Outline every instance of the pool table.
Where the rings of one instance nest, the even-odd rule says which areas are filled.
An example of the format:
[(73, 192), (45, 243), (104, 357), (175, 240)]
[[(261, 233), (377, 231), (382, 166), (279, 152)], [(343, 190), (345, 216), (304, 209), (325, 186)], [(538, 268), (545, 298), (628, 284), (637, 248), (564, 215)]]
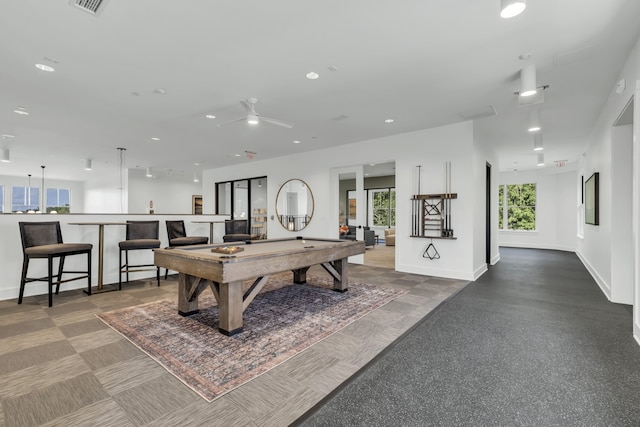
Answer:
[[(212, 245), (183, 246), (178, 248), (164, 248), (154, 250), (154, 262), (158, 266), (179, 272), (179, 291), (178, 310), (180, 315), (187, 316), (198, 312), (198, 296), (207, 288), (211, 289), (219, 305), (219, 332), (229, 336), (242, 332), (243, 324), (243, 312), (267, 282), (271, 274), (292, 270), (294, 283), (302, 284), (306, 282), (306, 273), (310, 266), (319, 264), (334, 278), (334, 290), (344, 292), (348, 288), (348, 256), (365, 253), (365, 242), (358, 241), (299, 237), (295, 238), (263, 240)], [(228, 254), (213, 251), (231, 247), (241, 248), (241, 251)], [(243, 293), (243, 280), (255, 279), (253, 284)]]

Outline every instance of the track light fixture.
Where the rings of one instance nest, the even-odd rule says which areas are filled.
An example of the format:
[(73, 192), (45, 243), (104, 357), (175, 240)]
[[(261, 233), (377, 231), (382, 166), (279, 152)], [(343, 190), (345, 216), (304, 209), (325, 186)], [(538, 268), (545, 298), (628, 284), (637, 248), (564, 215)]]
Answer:
[(524, 11), (526, 7), (526, 0), (501, 0), (501, 4), (500, 15), (501, 17), (506, 19), (514, 17), (518, 15)]
[(544, 160), (544, 154), (542, 153), (538, 153), (537, 156), (537, 166), (543, 166), (545, 165)]
[(151, 168), (152, 167), (147, 167), (146, 170), (146, 177), (152, 177)]
[(92, 160), (90, 159), (86, 159), (85, 164), (85, 168), (83, 168), (87, 171), (91, 171), (92, 169)]
[(10, 150), (8, 149), (2, 149), (2, 155), (0, 159), (0, 161), (7, 163), (11, 162), (10, 161)]
[(197, 183), (199, 182), (199, 178), (198, 177), (197, 172), (194, 172), (193, 182)]
[(543, 145), (543, 141), (542, 134), (540, 133), (534, 135), (534, 151), (541, 151), (544, 149)]
[(537, 132), (541, 130), (540, 117), (540, 115), (539, 110), (534, 110), (530, 112), (528, 131), (531, 132)]

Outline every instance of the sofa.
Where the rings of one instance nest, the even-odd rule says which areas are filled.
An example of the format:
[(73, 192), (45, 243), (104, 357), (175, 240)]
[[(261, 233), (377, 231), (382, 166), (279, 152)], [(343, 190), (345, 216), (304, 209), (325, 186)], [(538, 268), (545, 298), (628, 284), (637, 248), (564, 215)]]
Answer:
[(346, 232), (341, 231), (339, 238), (341, 239), (352, 240), (356, 240), (356, 227), (351, 225), (349, 225)]
[[(365, 246), (373, 246), (376, 244), (375, 233), (374, 231), (365, 226), (364, 229), (364, 236)], [(349, 240), (356, 240), (356, 226), (349, 225), (346, 232), (341, 232), (339, 238)]]
[(384, 230), (385, 238), (385, 245), (388, 246), (395, 246), (395, 229), (386, 229)]

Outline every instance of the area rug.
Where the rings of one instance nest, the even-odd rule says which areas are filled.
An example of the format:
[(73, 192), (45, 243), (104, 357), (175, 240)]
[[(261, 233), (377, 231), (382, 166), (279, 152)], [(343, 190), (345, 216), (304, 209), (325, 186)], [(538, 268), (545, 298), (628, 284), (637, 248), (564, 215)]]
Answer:
[(230, 338), (218, 332), (218, 307), (211, 291), (206, 289), (199, 298), (200, 313), (185, 318), (177, 314), (177, 300), (163, 300), (95, 315), (155, 360), (185, 384), (209, 402), (264, 373), (367, 314), (403, 294), (405, 291), (349, 281), (348, 291), (343, 293), (332, 291), (332, 278), (319, 276), (309, 276), (305, 285), (292, 284), (292, 273), (273, 276), (244, 312), (244, 331)]

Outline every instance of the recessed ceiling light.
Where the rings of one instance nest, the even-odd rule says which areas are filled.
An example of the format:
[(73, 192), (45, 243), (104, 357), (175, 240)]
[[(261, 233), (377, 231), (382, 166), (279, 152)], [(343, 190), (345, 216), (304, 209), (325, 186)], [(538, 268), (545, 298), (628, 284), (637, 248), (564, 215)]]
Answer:
[(370, 163), (369, 166), (374, 166), (377, 164), (373, 163)]
[(199, 166), (201, 164), (198, 162), (194, 162), (195, 167), (196, 166)]
[(216, 117), (217, 116), (210, 114), (208, 114), (204, 116), (208, 119), (215, 119)]
[(14, 110), (15, 113), (22, 115), (29, 115), (29, 113), (26, 109), (25, 107), (20, 107), (20, 106), (15, 109)]
[(525, 0), (501, 0), (501, 6), (500, 17), (508, 19), (517, 16), (525, 10), (526, 6)]
[(155, 142), (159, 141), (161, 139), (157, 137), (151, 137), (150, 139)]
[(306, 78), (312, 80), (318, 79), (319, 78), (319, 74), (315, 72), (310, 72), (306, 74)]
[(394, 121), (394, 119), (385, 119), (385, 123), (393, 123)]
[(294, 144), (298, 144), (302, 142), (299, 140), (294, 140), (293, 142)]
[(40, 70), (48, 72), (52, 72), (56, 70), (52, 67), (47, 65), (41, 64), (37, 63), (39, 64), (35, 64), (36, 68), (40, 69)]
[(234, 154), (234, 157), (241, 157), (241, 155), (239, 154)]
[(159, 88), (152, 91), (156, 94), (165, 94), (166, 92), (166, 90), (161, 88)]
[(2, 138), (5, 139), (15, 138), (15, 136), (10, 134), (2, 134)]

